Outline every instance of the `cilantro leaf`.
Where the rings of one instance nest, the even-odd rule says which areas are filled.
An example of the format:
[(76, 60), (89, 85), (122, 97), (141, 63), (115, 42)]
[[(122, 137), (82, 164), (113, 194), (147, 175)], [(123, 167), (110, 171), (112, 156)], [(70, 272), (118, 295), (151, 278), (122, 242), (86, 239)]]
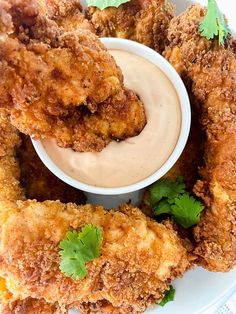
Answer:
[(188, 228), (196, 224), (200, 221), (200, 214), (202, 211), (204, 207), (201, 202), (197, 200), (193, 197), (191, 196), (187, 193), (186, 193), (182, 195), (175, 199), (175, 203), (171, 207), (172, 214), (174, 217), (175, 221), (181, 225), (185, 228)]
[(102, 10), (108, 7), (116, 7), (118, 8), (121, 4), (129, 2), (131, 0), (86, 0), (88, 8), (89, 6), (93, 6), (99, 8), (101, 10)]
[(223, 45), (225, 40), (230, 32), (230, 30), (227, 24), (223, 15), (219, 9), (216, 0), (208, 0), (208, 8), (207, 13), (204, 18), (199, 27), (200, 34), (208, 39), (213, 39), (214, 37), (218, 37), (219, 43), (221, 45)]
[(190, 193), (185, 192), (185, 193), (181, 195), (181, 194), (176, 198), (174, 200), (172, 205), (168, 201), (164, 200), (160, 201), (153, 209), (154, 215), (158, 216), (158, 215), (166, 213), (167, 214), (171, 214), (176, 222), (185, 228), (188, 228), (198, 223), (200, 219), (200, 214), (202, 211), (204, 207), (201, 202), (197, 200), (193, 197), (188, 194)]
[(201, 202), (196, 199), (189, 194), (185, 189), (185, 185), (182, 177), (178, 177), (175, 181), (168, 179), (164, 179), (157, 182), (150, 187), (150, 197), (148, 201), (149, 205), (151, 205), (155, 216), (163, 214), (167, 214), (172, 215), (175, 221), (185, 228), (188, 228), (198, 223), (200, 219), (200, 215), (204, 207)]
[(163, 307), (165, 304), (169, 302), (174, 300), (175, 290), (172, 285), (171, 285), (169, 290), (166, 290), (164, 293), (164, 297), (159, 304), (159, 305)]
[(156, 206), (155, 205), (153, 209), (154, 215), (159, 216), (157, 215), (165, 214), (169, 214), (173, 213), (171, 211), (171, 206), (169, 202), (165, 199), (161, 200)]
[(87, 272), (85, 264), (86, 263), (82, 260), (84, 259), (74, 258), (68, 258), (64, 257), (61, 261), (60, 266), (60, 270), (66, 275), (73, 278), (74, 279), (82, 279), (86, 276)]
[(157, 182), (150, 187), (150, 194), (149, 203), (153, 206), (163, 198), (167, 198), (169, 202), (180, 194), (184, 193), (185, 189), (185, 185), (182, 177), (178, 177), (175, 182), (168, 179), (163, 179)]
[(60, 253), (61, 260), (60, 265), (60, 269), (64, 274), (73, 278), (74, 279), (83, 279), (87, 275), (87, 271), (85, 263), (88, 261), (91, 261), (100, 256), (100, 250), (102, 239), (102, 228), (94, 226), (90, 224), (86, 224), (79, 233), (76, 230), (67, 232), (65, 239), (61, 241), (59, 246), (61, 250)]
[(80, 233), (79, 232), (78, 239), (84, 244), (81, 248), (81, 252), (83, 256), (86, 261), (91, 261), (95, 258), (99, 257), (100, 255), (100, 248), (102, 237), (102, 232), (101, 228), (97, 228), (91, 225), (85, 225), (85, 226)]

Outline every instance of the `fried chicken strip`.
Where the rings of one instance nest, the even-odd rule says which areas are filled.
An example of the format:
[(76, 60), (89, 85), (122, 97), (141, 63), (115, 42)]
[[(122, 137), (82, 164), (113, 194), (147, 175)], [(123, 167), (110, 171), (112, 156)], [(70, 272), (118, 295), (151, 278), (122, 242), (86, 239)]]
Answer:
[(77, 121), (73, 119), (71, 122), (75, 123), (74, 128), (75, 129), (74, 144), (75, 150), (82, 151), (100, 151), (113, 139), (118, 141), (138, 135), (142, 130), (146, 124), (146, 120), (144, 108), (140, 100), (139, 100), (134, 92), (126, 88), (125, 88), (114, 96), (109, 98), (101, 104), (100, 104), (98, 109), (95, 113), (91, 114), (87, 111), (83, 114), (83, 121), (82, 125), (77, 125)]
[(0, 200), (15, 200), (24, 199), (24, 194), (22, 189), (19, 183), (20, 174), (19, 167), (18, 163), (15, 157), (16, 155), (16, 150), (20, 145), (20, 141), (17, 130), (9, 123), (9, 116), (6, 111), (1, 109), (0, 112), (0, 183)]
[(192, 89), (195, 96), (200, 103), (201, 122), (206, 134), (207, 139), (205, 144), (204, 165), (200, 171), (201, 180), (195, 184), (195, 193), (205, 201), (206, 209), (202, 215), (200, 223), (194, 228), (194, 235), (196, 243), (195, 253), (199, 256), (199, 264), (212, 271), (229, 271), (236, 263), (236, 144), (236, 56), (231, 45), (231, 38), (227, 40), (225, 47), (219, 46), (217, 40), (209, 41), (199, 35), (198, 28), (206, 12), (198, 4), (191, 7), (180, 16), (171, 22), (168, 36), (170, 43), (164, 54), (182, 75), (187, 75), (192, 81)]
[[(0, 255), (1, 259), (0, 272), (6, 281), (6, 285), (16, 297), (25, 299), (30, 296), (34, 298), (41, 298), (51, 303), (58, 302), (67, 306), (83, 309), (93, 305), (92, 307), (119, 308), (120, 313), (142, 313), (147, 306), (161, 299), (171, 280), (182, 275), (190, 266), (187, 253), (174, 231), (145, 217), (138, 209), (127, 205), (122, 206), (119, 210), (106, 211), (100, 206), (77, 206), (73, 204), (63, 204), (58, 201), (48, 201), (41, 203), (34, 201), (0, 202)], [(88, 271), (87, 277), (82, 280), (74, 280), (59, 271), (59, 242), (64, 238), (67, 231), (73, 229), (79, 230), (88, 223), (103, 227), (103, 240), (100, 257), (86, 264)]]
[(31, 298), (30, 296), (29, 298), (22, 300), (18, 299), (15, 299), (11, 292), (7, 289), (6, 285), (6, 281), (4, 278), (0, 277), (0, 313), (3, 314), (59, 314), (66, 314), (67, 312), (65, 308), (61, 306), (58, 305), (58, 303), (52, 304), (47, 303), (46, 301), (42, 299), (40, 300)]
[(42, 13), (48, 16), (48, 18), (53, 20), (61, 27), (66, 31), (72, 31), (78, 29), (85, 29), (89, 30), (93, 33), (95, 31), (93, 26), (85, 17), (82, 12), (82, 7), (79, 0), (38, 0), (39, 7)]
[[(20, 139), (17, 130), (10, 124), (8, 115), (4, 109), (0, 109), (0, 149), (1, 153), (0, 160), (0, 200), (3, 201), (10, 200), (8, 201), (25, 200), (24, 192), (19, 183), (20, 175), (20, 171), (18, 162), (16, 159), (16, 151), (20, 144)], [(31, 298), (27, 298), (26, 300), (16, 300), (7, 288), (5, 279), (0, 277), (0, 313), (3, 314), (44, 314), (65, 314), (63, 307), (59, 312), (59, 306), (55, 304), (55, 305), (48, 304), (43, 300), (35, 300)]]
[[(2, 18), (1, 24), (3, 30), (0, 43), (0, 74), (2, 78), (0, 85), (0, 105), (11, 112), (11, 121), (21, 132), (39, 138), (51, 137), (56, 139), (58, 144), (62, 147), (70, 147), (78, 151), (100, 151), (113, 139), (120, 140), (139, 134), (145, 125), (146, 121), (143, 104), (133, 92), (124, 88), (122, 74), (116, 63), (96, 36), (89, 31), (81, 29), (71, 32), (65, 32), (52, 20), (41, 14), (36, 1), (32, 0), (19, 0), (17, 3), (13, 2), (0, 9)], [(7, 25), (10, 30), (13, 24), (12, 35), (10, 31), (6, 31)], [(93, 122), (97, 123), (95, 129)]]
[(150, 47), (159, 52), (163, 51), (165, 46), (168, 26), (170, 21), (174, 15), (174, 10), (172, 5), (165, 0), (132, 0), (121, 5), (117, 8), (111, 7), (101, 10), (94, 7), (90, 7), (86, 9), (86, 16), (92, 23), (95, 28), (96, 32), (99, 37), (117, 37), (134, 40)]
[(40, 300), (29, 298), (26, 299), (21, 301), (20, 300), (7, 303), (0, 303), (0, 308), (1, 314), (64, 314), (68, 311), (63, 309), (56, 304), (51, 305), (43, 300)]
[(6, 285), (6, 281), (4, 278), (0, 277), (0, 313), (3, 314), (59, 314), (64, 314), (68, 313), (64, 306), (59, 306), (58, 302), (53, 304), (48, 303), (43, 299), (34, 299), (30, 297), (23, 300), (18, 299), (18, 300), (14, 298), (11, 292), (7, 289)]
[[(142, 313), (147, 306), (161, 299), (171, 280), (182, 275), (191, 265), (191, 258), (171, 226), (165, 226), (145, 217), (138, 209), (124, 204), (119, 210), (106, 211), (100, 206), (77, 206), (71, 203), (63, 204), (58, 201), (48, 201), (41, 203), (34, 201), (16, 201), (16, 196), (12, 201), (0, 200), (0, 272), (1, 278), (0, 283), (1, 309), (7, 313), (13, 313), (19, 310), (24, 310), (24, 314), (36, 314), (32, 310), (48, 313), (63, 313), (65, 307), (74, 307), (80, 309), (83, 313), (101, 311), (118, 311), (122, 313)], [(61, 273), (59, 269), (59, 242), (64, 238), (67, 231), (73, 229), (80, 230), (87, 222), (103, 227), (103, 240), (101, 256), (93, 261), (87, 263), (88, 275), (84, 280), (74, 280)], [(8, 151), (12, 141), (6, 141), (6, 148)], [(10, 127), (9, 120), (5, 119), (5, 125)], [(0, 177), (0, 191), (4, 184)], [(15, 137), (15, 130), (12, 126), (11, 131)], [(14, 173), (9, 172), (9, 181)], [(8, 137), (14, 138), (9, 131)], [(16, 142), (20, 141), (16, 134)]]

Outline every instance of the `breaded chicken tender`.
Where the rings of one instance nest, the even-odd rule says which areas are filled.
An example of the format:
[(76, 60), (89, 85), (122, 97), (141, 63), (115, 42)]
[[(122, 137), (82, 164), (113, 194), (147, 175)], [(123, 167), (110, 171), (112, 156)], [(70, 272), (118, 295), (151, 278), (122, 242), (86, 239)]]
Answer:
[(48, 304), (45, 300), (41, 299), (42, 300), (34, 299), (29, 297), (29, 298), (23, 300), (15, 299), (12, 294), (7, 288), (6, 285), (6, 281), (4, 278), (0, 277), (0, 313), (3, 314), (66, 314), (67, 310), (63, 306), (59, 306), (57, 303), (53, 304)]
[[(30, 28), (30, 33), (35, 37), (40, 34), (47, 34), (52, 39), (50, 36), (55, 36), (56, 28), (55, 26), (59, 26), (61, 30), (68, 32), (69, 31), (73, 31), (81, 28), (95, 32), (94, 28), (90, 22), (85, 17), (82, 12), (82, 7), (79, 0), (38, 0), (34, 1), (28, 0), (1, 0), (0, 4), (2, 20), (0, 25), (2, 30), (14, 31), (19, 35), (22, 30)], [(36, 30), (44, 25), (47, 28), (51, 28), (53, 29)], [(12, 19), (14, 23), (10, 23)]]
[(32, 144), (30, 137), (20, 134), (21, 140), (21, 144), (17, 151), (17, 158), (19, 162), (21, 175), (20, 176), (20, 182), (25, 191), (26, 198), (31, 199), (36, 199), (37, 201), (54, 200), (59, 200), (63, 203), (72, 202), (80, 205), (86, 203), (86, 198), (83, 192), (66, 184), (49, 171), (39, 158)]
[(43, 14), (47, 15), (51, 19), (53, 20), (61, 27), (66, 31), (72, 31), (78, 29), (78, 28), (87, 29), (93, 32), (95, 31), (93, 26), (85, 17), (82, 12), (82, 7), (79, 0), (38, 0), (39, 7)]
[(68, 310), (60, 308), (59, 305), (55, 304), (52, 305), (48, 303), (43, 300), (40, 300), (29, 298), (26, 299), (21, 301), (20, 300), (11, 302), (9, 303), (0, 303), (0, 310), (1, 314), (66, 314)]
[(174, 10), (172, 5), (165, 0), (132, 0), (121, 5), (117, 8), (113, 7), (109, 7), (103, 10), (93, 7), (86, 8), (86, 16), (93, 25), (99, 37), (117, 37), (134, 40), (150, 47), (161, 53), (164, 49), (166, 41), (167, 31), (170, 21), (174, 15)]
[[(183, 275), (186, 270), (192, 266), (191, 256), (185, 248), (171, 225), (162, 225), (144, 216), (140, 210), (129, 205), (123, 205), (117, 210), (106, 211), (102, 206), (94, 206), (90, 205), (78, 206), (72, 203), (64, 204), (58, 201), (46, 201), (42, 203), (32, 200), (25, 200), (14, 188), (15, 194), (11, 193), (13, 200), (0, 199), (0, 305), (1, 313), (12, 314), (22, 313), (27, 314), (58, 314), (66, 313), (66, 308), (75, 308), (80, 309), (82, 313), (108, 312), (131, 313), (142, 313), (147, 306), (163, 298), (164, 293), (172, 280)], [(90, 223), (103, 228), (103, 239), (101, 249), (101, 256), (86, 264), (88, 275), (84, 280), (75, 280), (63, 274), (59, 269), (60, 258), (59, 253), (59, 243), (65, 236), (67, 231), (75, 229), (80, 231), (83, 226)], [(2, 142), (6, 152), (12, 155), (12, 150), (18, 146), (19, 138), (15, 130), (10, 124), (7, 114), (0, 123), (4, 130), (10, 129)], [(18, 180), (14, 172), (8, 171), (8, 180)], [(5, 186), (5, 180), (0, 177), (0, 190)], [(15, 144), (8, 139), (14, 139)], [(12, 161), (16, 162), (14, 154)]]
[(87, 111), (83, 112), (83, 120), (82, 125), (77, 125), (77, 121), (73, 119), (75, 134), (73, 138), (74, 144), (74, 149), (78, 151), (100, 151), (113, 139), (118, 141), (126, 139), (126, 138), (135, 136), (139, 134), (146, 124), (146, 120), (144, 108), (141, 101), (137, 97), (135, 93), (131, 90), (124, 88), (122, 91), (111, 97), (99, 105), (98, 109), (95, 113), (91, 114)]
[(203, 199), (206, 207), (200, 222), (194, 229), (194, 235), (196, 243), (195, 253), (199, 256), (198, 262), (210, 271), (229, 271), (236, 263), (236, 157), (236, 55), (231, 44), (231, 37), (226, 41), (225, 47), (219, 46), (217, 39), (210, 41), (200, 36), (198, 28), (206, 12), (198, 4), (191, 7), (179, 17), (171, 21), (168, 37), (170, 43), (166, 50), (165, 55), (181, 74), (189, 77), (192, 82), (192, 90), (195, 96), (200, 103), (201, 123), (206, 133), (206, 138), (204, 158), (204, 165), (200, 171), (201, 180), (197, 182), (194, 189), (196, 194)]
[[(0, 28), (1, 39), (0, 44), (0, 73), (1, 77), (0, 88), (0, 106), (10, 110), (12, 123), (23, 133), (39, 138), (55, 138), (60, 147), (70, 147), (77, 151), (100, 151), (112, 140), (119, 140), (138, 135), (146, 124), (145, 114), (143, 104), (133, 92), (124, 88), (123, 83), (123, 77), (121, 71), (96, 35), (87, 30), (81, 29), (71, 32), (65, 32), (52, 20), (43, 15), (37, 5), (37, 1), (32, 0), (13, 2), (0, 9), (0, 17), (5, 16), (1, 21), (3, 32)], [(93, 126), (94, 120), (99, 130)], [(12, 26), (12, 31), (5, 31)], [(113, 117), (109, 116), (112, 111)]]
[[(16, 152), (21, 142), (17, 130), (10, 124), (8, 115), (4, 109), (0, 109), (0, 152), (1, 150), (0, 159), (0, 200), (3, 201), (9, 200), (13, 201), (25, 199), (24, 192), (19, 183), (20, 175), (19, 163), (16, 159)], [(0, 314), (5, 314), (62, 314), (66, 313), (63, 307), (59, 308), (58, 304), (48, 304), (43, 300), (35, 300), (31, 298), (27, 298), (26, 300), (17, 300), (7, 288), (5, 279), (0, 277)]]
[(9, 123), (9, 116), (5, 110), (0, 109), (0, 183), (0, 200), (15, 200), (24, 199), (24, 194), (22, 189), (19, 183), (20, 174), (19, 165), (16, 159), (16, 150), (20, 145), (20, 141), (17, 130)]
[[(51, 303), (58, 302), (63, 305), (77, 308), (81, 310), (91, 308), (91, 312), (96, 312), (96, 308), (108, 308), (112, 311), (117, 308), (122, 313), (142, 313), (148, 305), (161, 299), (170, 282), (175, 278), (181, 276), (190, 266), (187, 253), (174, 231), (146, 217), (138, 209), (128, 205), (120, 206), (119, 211), (113, 210), (107, 211), (101, 206), (63, 204), (58, 201), (48, 201), (41, 203), (34, 201), (19, 201), (17, 202), (0, 202), (0, 256), (1, 260), (0, 273), (6, 280), (6, 286), (16, 298), (25, 299), (30, 296), (34, 298), (41, 298)], [(101, 248), (101, 256), (86, 264), (88, 273), (85, 279), (75, 280), (64, 275), (59, 269), (59, 244), (68, 230), (79, 230), (86, 224), (93, 224), (103, 228), (103, 240)]]
[[(82, 29), (72, 33), (63, 33), (57, 37), (58, 47), (51, 47), (42, 42), (31, 40), (27, 46), (16, 38), (7, 37), (2, 40), (0, 45), (1, 57), (1, 77), (3, 78), (1, 86), (1, 105), (9, 108), (14, 107), (16, 116), (23, 114), (29, 125), (31, 123), (31, 119), (35, 119), (34, 127), (36, 133), (39, 128), (42, 133), (50, 131), (50, 125), (58, 116), (65, 117), (70, 114), (70, 110), (75, 110), (77, 106), (84, 105), (91, 106), (107, 99), (110, 95), (114, 94), (121, 88), (122, 76), (120, 69), (117, 67), (113, 59), (107, 52), (96, 36), (89, 32)], [(23, 123), (23, 116), (22, 123), (26, 129), (28, 125)]]

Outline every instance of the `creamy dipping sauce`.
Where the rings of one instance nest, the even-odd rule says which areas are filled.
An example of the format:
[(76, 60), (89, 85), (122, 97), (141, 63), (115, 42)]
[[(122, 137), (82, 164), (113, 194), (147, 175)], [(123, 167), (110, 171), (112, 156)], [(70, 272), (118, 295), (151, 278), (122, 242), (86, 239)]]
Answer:
[(44, 140), (43, 144), (46, 151), (49, 156), (61, 170), (73, 178), (90, 185), (102, 187), (120, 187), (136, 183), (146, 178), (151, 175), (161, 167), (172, 153), (177, 143), (179, 137), (181, 126), (181, 110), (178, 96), (174, 87), (170, 81), (162, 71), (155, 65), (143, 58), (131, 53), (120, 50), (109, 50), (124, 73), (125, 85), (136, 92), (144, 103), (147, 120), (147, 124), (144, 129), (138, 136), (119, 142), (112, 141), (102, 152), (96, 153), (81, 153), (68, 149), (57, 147), (55, 140)]

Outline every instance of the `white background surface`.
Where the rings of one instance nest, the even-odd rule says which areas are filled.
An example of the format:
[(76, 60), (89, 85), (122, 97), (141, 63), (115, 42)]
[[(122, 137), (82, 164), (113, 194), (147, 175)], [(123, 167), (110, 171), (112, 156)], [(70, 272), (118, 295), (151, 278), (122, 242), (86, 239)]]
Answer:
[[(236, 269), (228, 273), (211, 273), (197, 266), (195, 269), (186, 273), (182, 279), (179, 279), (174, 282), (174, 286), (176, 289), (176, 294), (174, 302), (170, 302), (164, 307), (154, 307), (145, 313), (150, 314), (213, 314), (220, 305), (225, 302), (230, 295), (236, 290)], [(229, 21), (229, 24), (232, 29), (236, 30), (236, 0), (217, 0), (218, 3), (221, 9), (226, 15)], [(117, 200), (121, 201), (125, 200), (123, 196), (110, 198), (105, 196), (101, 196), (100, 201), (108, 207), (112, 207), (116, 202)], [(181, 13), (185, 8), (194, 1), (187, 0), (168, 0), (176, 4), (177, 13)], [(90, 195), (89, 198), (90, 202), (97, 202), (95, 195)], [(134, 195), (128, 195), (137, 201), (138, 192)], [(203, 0), (201, 1), (196, 1), (206, 6), (207, 1)], [(230, 314), (236, 314), (236, 308)], [(75, 311), (71, 311), (70, 314), (79, 313)]]

